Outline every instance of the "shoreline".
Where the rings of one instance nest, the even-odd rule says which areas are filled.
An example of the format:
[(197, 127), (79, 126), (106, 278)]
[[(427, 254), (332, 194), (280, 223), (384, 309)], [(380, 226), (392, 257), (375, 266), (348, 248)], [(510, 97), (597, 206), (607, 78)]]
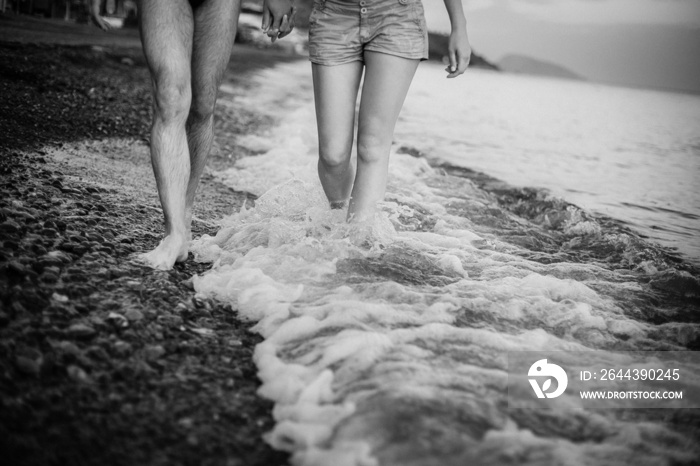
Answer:
[[(256, 396), (259, 383), (251, 358), (253, 349), (261, 339), (236, 318), (229, 305), (195, 299), (190, 278), (210, 267), (189, 260), (164, 273), (130, 263), (129, 256), (155, 247), (163, 226), (148, 153), (147, 139), (150, 126), (150, 84), (139, 46), (94, 46), (87, 35), (84, 45), (53, 45), (0, 41), (0, 85), (7, 98), (0, 112), (0, 127), (7, 136), (0, 146), (2, 182), (0, 208), (0, 336), (2, 373), (0, 377), (2, 453), (25, 464), (223, 464), (267, 465), (286, 464), (287, 454), (272, 450), (261, 438), (272, 426), (271, 403)], [(210, 167), (230, 166), (232, 160), (223, 154), (251, 155), (235, 143), (238, 136), (265, 129), (272, 123), (269, 118), (224, 105), (216, 106), (216, 143), (198, 193), (192, 234), (216, 233), (215, 220), (240, 208), (249, 197), (214, 181)], [(246, 76), (284, 60), (296, 59), (283, 52), (236, 45), (224, 81), (229, 89), (246, 89)]]
[[(191, 277), (211, 267), (189, 260), (169, 272), (153, 271), (129, 262), (130, 255), (157, 245), (162, 226), (146, 142), (150, 109), (148, 78), (138, 48), (125, 52), (108, 48), (0, 44), (0, 52), (8, 65), (0, 65), (0, 87), (12, 86), (17, 114), (10, 114), (6, 103), (0, 125), (14, 136), (0, 158), (3, 192), (0, 203), (0, 296), (1, 391), (0, 430), (5, 441), (0, 450), (29, 464), (67, 463), (72, 464), (287, 464), (288, 456), (265, 445), (261, 435), (272, 430), (271, 403), (258, 396), (257, 368), (251, 361), (253, 349), (263, 340), (236, 317), (236, 308), (194, 295)], [(214, 234), (218, 229), (212, 222), (236, 210), (252, 195), (234, 191), (218, 181), (214, 173), (241, 157), (260, 154), (240, 143), (237, 137), (262, 131), (273, 125), (272, 117), (227, 105), (229, 97), (245, 91), (246, 77), (285, 57), (243, 46), (236, 48), (225, 81), (217, 111), (215, 147), (198, 193), (193, 235)], [(542, 200), (534, 189), (516, 189), (485, 174), (443, 164), (445, 179), (458, 185), (464, 179), (493, 198), (501, 214), (469, 204), (468, 196), (450, 207), (481, 228), (514, 215), (532, 225), (546, 225), (547, 234), (525, 235), (515, 229), (506, 242), (522, 245), (534, 263), (568, 221), (566, 202)], [(644, 316), (658, 325), (680, 317), (683, 322), (697, 322), (692, 299), (697, 296), (697, 279), (665, 274), (648, 283), (658, 299), (677, 299), (677, 314)], [(601, 261), (613, 254), (620, 263), (628, 250), (606, 244), (590, 245), (585, 237), (559, 256), (574, 264), (599, 252)], [(383, 278), (392, 270), (348, 260), (343, 273), (351, 273), (355, 264), (364, 276)], [(425, 215), (406, 228), (428, 229), (437, 217)], [(667, 257), (647, 251), (627, 262), (649, 259), (675, 262)], [(480, 315), (464, 314), (462, 324), (468, 328), (469, 319), (485, 322), (492, 316), (485, 311)], [(48, 114), (53, 122), (68, 121), (48, 135), (42, 125)], [(405, 266), (405, 257), (399, 253), (386, 264)], [(438, 270), (431, 267), (424, 275), (403, 277), (418, 282)], [(471, 262), (464, 262), (473, 278), (480, 273)], [(75, 101), (75, 110), (56, 114)], [(698, 346), (692, 333), (685, 344)], [(543, 268), (551, 261), (540, 258)]]

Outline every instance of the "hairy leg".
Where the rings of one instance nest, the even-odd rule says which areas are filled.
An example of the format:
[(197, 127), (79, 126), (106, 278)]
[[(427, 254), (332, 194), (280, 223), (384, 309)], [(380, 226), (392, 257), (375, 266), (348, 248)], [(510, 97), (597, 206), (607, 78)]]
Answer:
[(346, 64), (334, 66), (312, 65), (316, 113), (319, 141), (319, 152), (318, 173), (326, 195), (332, 207), (342, 207), (348, 200), (355, 176), (354, 169), (351, 163), (351, 155), (353, 140), (356, 102), (363, 66), (362, 62), (356, 61)]
[(186, 195), (186, 221), (189, 235), (191, 225), (192, 209), (198, 184), (213, 142), (213, 118), (218, 88), (231, 55), (231, 51), (235, 37), (240, 9), (240, 0), (206, 0), (194, 9), (194, 36), (191, 65), (192, 71), (192, 103), (187, 120), (187, 135), (190, 158), (190, 171)]
[(187, 184), (190, 176), (190, 165), (185, 126), (191, 100), (190, 62), (192, 43), (193, 20), (191, 7), (187, 0), (151, 0), (139, 2), (140, 28), (143, 48), (153, 82), (154, 115), (151, 136), (151, 158), (159, 196), (165, 219), (165, 237), (157, 248), (141, 257), (144, 262), (155, 268), (170, 269), (176, 261), (186, 260), (188, 251), (188, 230), (185, 219), (185, 205)]
[(419, 61), (406, 59), (382, 53), (365, 52), (366, 67), (360, 105), (358, 127), (358, 151), (357, 172), (352, 192), (348, 216), (349, 220), (363, 220), (373, 215), (377, 202), (383, 200), (387, 184), (389, 155), (395, 125)]

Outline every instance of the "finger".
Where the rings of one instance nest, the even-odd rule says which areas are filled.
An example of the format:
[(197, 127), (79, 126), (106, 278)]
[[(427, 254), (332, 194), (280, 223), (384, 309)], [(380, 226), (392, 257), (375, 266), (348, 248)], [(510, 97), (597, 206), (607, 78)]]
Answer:
[(270, 13), (269, 11), (266, 7), (263, 12), (263, 16), (262, 20), (261, 29), (266, 33), (270, 26)]
[(456, 54), (454, 50), (450, 50), (449, 53), (449, 71), (450, 73), (454, 73), (457, 69), (457, 61)]
[(458, 76), (464, 73), (466, 70), (468, 66), (470, 60), (470, 56), (460, 55), (462, 54), (458, 55), (458, 65), (457, 70), (453, 73), (454, 77)]
[(273, 17), (272, 19), (272, 23), (270, 27), (267, 32), (267, 34), (270, 38), (272, 43), (274, 43), (277, 39), (279, 35), (280, 31), (280, 27), (282, 20), (278, 18)]
[(289, 23), (288, 16), (284, 14), (279, 30), (280, 35), (287, 33), (289, 30)]
[[(280, 28), (280, 32), (279, 37), (280, 39), (286, 36), (291, 33), (294, 27), (294, 12), (293, 10), (290, 18), (288, 21), (286, 15), (284, 16), (283, 21), (282, 27)], [(284, 28), (284, 32), (282, 32), (283, 30)]]
[(279, 32), (280, 27), (283, 19), (274, 17), (271, 26), (271, 28)]

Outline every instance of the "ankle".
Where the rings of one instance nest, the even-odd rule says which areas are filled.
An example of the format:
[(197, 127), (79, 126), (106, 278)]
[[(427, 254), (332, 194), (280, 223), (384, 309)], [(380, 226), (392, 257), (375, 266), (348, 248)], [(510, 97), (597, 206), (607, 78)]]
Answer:
[(339, 210), (344, 209), (348, 206), (349, 202), (349, 200), (342, 200), (340, 201), (331, 201), (329, 202), (331, 210)]

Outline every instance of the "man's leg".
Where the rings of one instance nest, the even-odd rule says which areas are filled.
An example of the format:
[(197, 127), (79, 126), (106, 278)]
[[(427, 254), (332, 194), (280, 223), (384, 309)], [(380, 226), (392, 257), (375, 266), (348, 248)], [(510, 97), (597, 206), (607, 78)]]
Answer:
[(189, 236), (185, 215), (187, 186), (190, 175), (190, 159), (186, 135), (185, 126), (191, 102), (191, 76), (190, 69), (193, 29), (193, 19), (191, 6), (187, 0), (151, 0), (139, 2), (140, 27), (144, 53), (150, 70), (153, 83), (154, 113), (151, 137), (151, 158), (159, 196), (165, 219), (165, 237), (153, 251), (140, 256), (143, 261), (156, 269), (170, 269), (175, 262), (187, 259)]
[(240, 0), (204, 0), (194, 11), (194, 38), (192, 54), (192, 103), (187, 122), (187, 134), (191, 166), (186, 195), (186, 219), (188, 234), (191, 227), (192, 210), (197, 187), (213, 142), (213, 118), (218, 88), (231, 55), (231, 51), (235, 37), (240, 9)]

